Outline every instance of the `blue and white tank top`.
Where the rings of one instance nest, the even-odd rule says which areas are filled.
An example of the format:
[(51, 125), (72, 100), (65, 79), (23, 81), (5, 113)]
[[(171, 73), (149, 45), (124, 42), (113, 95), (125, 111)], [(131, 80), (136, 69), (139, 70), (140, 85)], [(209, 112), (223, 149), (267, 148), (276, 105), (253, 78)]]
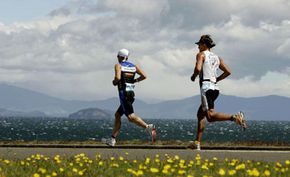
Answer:
[(134, 91), (135, 83), (134, 85), (134, 80), (136, 72), (136, 67), (133, 63), (126, 61), (122, 61), (124, 62), (120, 62), (121, 68), (121, 79), (119, 84), (118, 87), (119, 90), (132, 91)]

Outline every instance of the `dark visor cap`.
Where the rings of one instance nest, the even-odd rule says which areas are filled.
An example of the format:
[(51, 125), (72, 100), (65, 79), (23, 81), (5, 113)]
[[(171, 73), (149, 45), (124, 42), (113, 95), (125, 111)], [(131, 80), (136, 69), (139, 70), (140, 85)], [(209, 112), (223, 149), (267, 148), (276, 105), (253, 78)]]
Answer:
[(199, 41), (194, 44), (200, 45), (198, 44), (205, 44), (207, 47), (211, 48), (215, 46), (216, 45), (212, 39), (210, 35), (202, 35)]

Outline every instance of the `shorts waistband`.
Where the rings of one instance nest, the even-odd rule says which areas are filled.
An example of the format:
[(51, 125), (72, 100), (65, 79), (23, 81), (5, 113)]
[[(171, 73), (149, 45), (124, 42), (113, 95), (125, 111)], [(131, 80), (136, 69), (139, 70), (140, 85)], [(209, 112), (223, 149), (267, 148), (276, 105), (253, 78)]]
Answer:
[(209, 79), (203, 79), (202, 82), (207, 81), (207, 82), (211, 82), (215, 84), (218, 82), (213, 82)]

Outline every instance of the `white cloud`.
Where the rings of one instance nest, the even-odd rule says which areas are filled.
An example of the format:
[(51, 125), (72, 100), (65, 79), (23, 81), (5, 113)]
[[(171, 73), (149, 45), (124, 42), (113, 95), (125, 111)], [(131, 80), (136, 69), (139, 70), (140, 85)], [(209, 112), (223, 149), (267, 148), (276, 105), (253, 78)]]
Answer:
[[(131, 52), (130, 60), (141, 65), (149, 77), (147, 81), (137, 86), (138, 97), (146, 99), (169, 99), (187, 97), (198, 93), (198, 88), (188, 80), (195, 64), (194, 60), (197, 49), (194, 43), (203, 34), (208, 33), (212, 35), (217, 44), (213, 51), (220, 55), (232, 69), (233, 73), (230, 80), (226, 81), (223, 87), (224, 92), (228, 94), (247, 96), (255, 96), (259, 94), (277, 94), (289, 96), (281, 82), (276, 86), (266, 85), (270, 78), (278, 78), (289, 79), (288, 75), (280, 72), (286, 70), (290, 65), (289, 55), (290, 43), (290, 26), (289, 2), (284, 0), (269, 0), (263, 1), (263, 5), (258, 1), (228, 0), (222, 3), (213, 0), (199, 1), (180, 0), (182, 1), (168, 0), (156, 1), (152, 0), (132, 1), (127, 0), (121, 1), (109, 0), (89, 1), (81, 1), (77, 0), (69, 2), (66, 6), (54, 10), (47, 19), (27, 22), (19, 22), (8, 25), (0, 24), (0, 70), (2, 74), (0, 81), (6, 82), (40, 91), (64, 98), (75, 99), (101, 99), (116, 96), (116, 89), (110, 85), (113, 75), (113, 65), (117, 62), (116, 53), (121, 48), (128, 48)], [(247, 83), (251, 89), (246, 95), (237, 85), (243, 82)], [(78, 88), (71, 87), (78, 84)], [(280, 10), (275, 10), (274, 5)]]
[(220, 83), (222, 89), (225, 94), (241, 96), (246, 97), (254, 97), (270, 95), (289, 95), (290, 78), (290, 74), (278, 72), (271, 72), (269, 71), (263, 76), (258, 80), (254, 80), (252, 76), (247, 76), (243, 78), (236, 80), (231, 79), (227, 80), (224, 81)]

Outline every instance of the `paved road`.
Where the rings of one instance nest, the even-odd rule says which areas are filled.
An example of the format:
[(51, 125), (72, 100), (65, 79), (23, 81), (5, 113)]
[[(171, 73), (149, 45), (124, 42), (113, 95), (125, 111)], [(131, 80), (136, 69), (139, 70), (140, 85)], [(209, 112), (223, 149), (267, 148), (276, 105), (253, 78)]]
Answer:
[(290, 160), (290, 151), (284, 151), (250, 150), (203, 150), (199, 151), (188, 149), (145, 149), (137, 148), (139, 149), (129, 148), (130, 149), (122, 148), (108, 148), (104, 147), (98, 148), (58, 148), (36, 147), (0, 147), (0, 158), (5, 159), (22, 159), (27, 157), (33, 154), (41, 154), (52, 157), (58, 154), (62, 156), (72, 156), (77, 154), (84, 153), (90, 157), (90, 158), (94, 159), (96, 154), (101, 154), (103, 158), (115, 157), (122, 156), (132, 160), (135, 159), (142, 160), (148, 157), (154, 158), (156, 154), (159, 154), (161, 159), (165, 157), (165, 154), (172, 156), (178, 155), (181, 158), (186, 160), (195, 159), (196, 155), (199, 154), (201, 155), (202, 159), (212, 159), (214, 156), (221, 160), (226, 159), (224, 158), (232, 159), (236, 158), (242, 160), (266, 161), (269, 162), (277, 162), (275, 161), (283, 162), (286, 160)]

